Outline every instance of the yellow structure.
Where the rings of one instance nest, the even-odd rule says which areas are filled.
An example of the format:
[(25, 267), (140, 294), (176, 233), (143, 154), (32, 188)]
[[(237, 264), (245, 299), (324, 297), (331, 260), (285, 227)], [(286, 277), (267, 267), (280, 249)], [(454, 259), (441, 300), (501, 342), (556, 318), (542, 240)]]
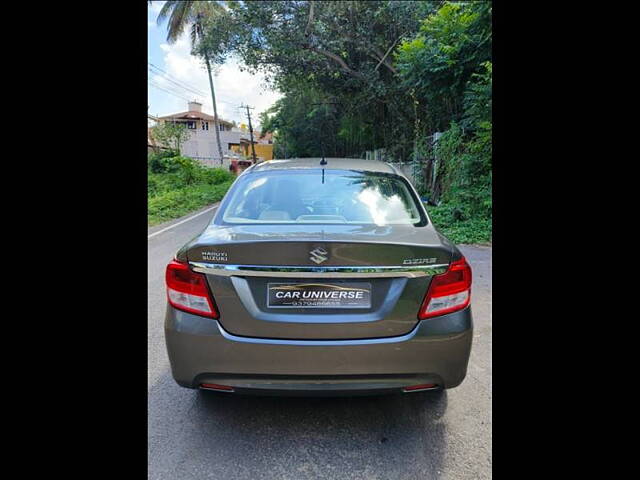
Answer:
[(273, 144), (265, 144), (259, 143), (254, 145), (255, 151), (257, 157), (262, 157), (265, 161), (273, 159)]
[[(273, 159), (273, 144), (254, 143), (254, 146), (256, 157), (260, 157), (257, 161), (265, 161)], [(242, 139), (239, 145), (230, 145), (231, 150), (247, 158), (252, 158), (252, 153), (250, 141)]]

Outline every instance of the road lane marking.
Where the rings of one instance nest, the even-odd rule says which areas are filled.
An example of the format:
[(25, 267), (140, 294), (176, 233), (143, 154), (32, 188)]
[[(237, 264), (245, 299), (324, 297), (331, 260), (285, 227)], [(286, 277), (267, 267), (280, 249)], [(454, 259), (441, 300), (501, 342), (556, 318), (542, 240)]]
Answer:
[(215, 205), (205, 210), (183, 220), (158, 231), (148, 235), (148, 239), (149, 239), (159, 234), (169, 230), (175, 227), (191, 220), (218, 207), (218, 205)]

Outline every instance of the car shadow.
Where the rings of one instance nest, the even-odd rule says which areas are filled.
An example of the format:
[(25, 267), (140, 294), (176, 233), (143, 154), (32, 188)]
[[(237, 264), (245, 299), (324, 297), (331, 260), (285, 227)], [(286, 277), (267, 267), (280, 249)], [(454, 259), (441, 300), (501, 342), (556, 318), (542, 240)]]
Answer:
[[(163, 403), (150, 410), (149, 435), (155, 437), (149, 444), (170, 442), (170, 447), (159, 445), (149, 457), (149, 471), (170, 471), (167, 462), (179, 464), (182, 477), (189, 471), (223, 475), (235, 470), (234, 477), (253, 478), (252, 472), (273, 472), (273, 478), (342, 478), (345, 471), (357, 478), (370, 477), (379, 478), (438, 478), (446, 448), (446, 422), (442, 419), (447, 407), (447, 391), (377, 396), (343, 397), (292, 397), (250, 396), (183, 389), (165, 377), (155, 386), (163, 391), (150, 391), (149, 396), (169, 395), (165, 402), (156, 396), (155, 402)], [(162, 450), (171, 454), (162, 456)]]

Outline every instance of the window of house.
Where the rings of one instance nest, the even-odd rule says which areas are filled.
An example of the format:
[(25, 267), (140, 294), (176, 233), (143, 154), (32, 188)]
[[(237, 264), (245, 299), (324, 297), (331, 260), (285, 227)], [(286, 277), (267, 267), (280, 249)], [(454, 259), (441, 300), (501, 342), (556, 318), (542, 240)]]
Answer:
[(189, 122), (187, 122), (187, 128), (190, 129), (195, 129), (196, 127), (196, 126), (195, 122), (191, 121)]
[(219, 124), (219, 130), (221, 131), (225, 131), (225, 125), (221, 124)]
[(203, 121), (202, 124), (202, 129), (204, 130), (208, 130), (209, 128), (208, 122), (207, 121)]

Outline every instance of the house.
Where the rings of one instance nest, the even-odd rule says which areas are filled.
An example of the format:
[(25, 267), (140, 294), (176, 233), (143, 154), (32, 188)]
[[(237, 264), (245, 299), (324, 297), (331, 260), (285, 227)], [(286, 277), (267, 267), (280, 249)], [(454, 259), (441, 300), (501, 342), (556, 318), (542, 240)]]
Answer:
[(258, 135), (258, 142), (262, 144), (273, 144), (273, 132), (263, 132), (265, 133), (256, 132)]
[[(202, 112), (202, 104), (194, 101), (188, 103), (188, 110), (184, 112), (158, 117), (159, 122), (173, 122), (183, 124), (191, 133), (190, 138), (181, 145), (181, 154), (199, 160), (204, 164), (209, 166), (230, 165), (231, 159), (237, 159), (241, 156), (250, 159), (252, 156), (250, 134), (246, 128), (239, 128), (232, 122), (218, 118), (220, 139), (224, 159), (221, 160), (218, 152), (214, 124), (214, 116)], [(270, 145), (266, 139), (262, 141), (256, 140), (258, 132), (254, 132), (254, 146), (258, 162), (273, 159), (273, 145)]]
[(215, 166), (223, 163), (229, 164), (230, 158), (235, 156), (232, 147), (240, 145), (241, 139), (249, 137), (235, 127), (234, 123), (220, 118), (218, 120), (220, 138), (224, 162), (221, 159), (218, 151), (215, 130), (214, 116), (203, 112), (201, 103), (193, 101), (188, 103), (188, 111), (159, 117), (159, 122), (172, 122), (182, 124), (191, 132), (190, 138), (181, 145), (181, 154), (199, 160), (206, 165)]

